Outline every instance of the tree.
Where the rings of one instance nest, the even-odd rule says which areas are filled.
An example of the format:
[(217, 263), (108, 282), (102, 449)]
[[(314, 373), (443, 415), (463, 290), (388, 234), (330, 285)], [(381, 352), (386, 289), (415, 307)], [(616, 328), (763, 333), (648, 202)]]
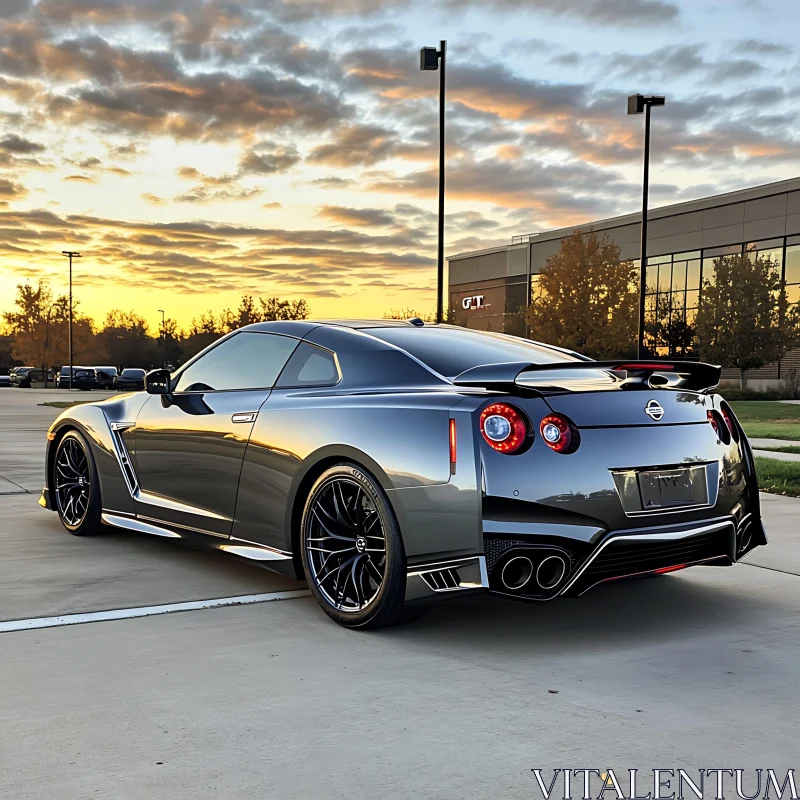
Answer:
[(12, 334), (5, 334), (0, 334), (0, 369), (4, 370), (1, 374), (5, 374), (6, 369), (16, 366), (20, 366), (13, 357), (13, 352), (15, 344), (15, 340)]
[[(15, 359), (44, 369), (69, 363), (69, 300), (65, 295), (54, 299), (47, 283), (41, 279), (35, 286), (27, 283), (18, 285), (15, 301), (16, 309), (2, 314), (15, 340), (12, 354)], [(73, 301), (73, 360), (74, 364), (91, 363), (102, 355), (102, 348), (98, 348), (91, 319), (79, 312), (78, 301)]]
[(159, 326), (159, 344), (162, 349), (163, 360), (165, 364), (169, 364), (175, 367), (179, 366), (183, 361), (182, 333), (178, 328), (177, 323), (174, 319), (166, 318)]
[(157, 341), (150, 333), (146, 321), (132, 310), (127, 312), (115, 309), (107, 313), (103, 326), (98, 336), (104, 346), (107, 360), (122, 370), (127, 367), (152, 367), (161, 364), (161, 349)]
[(538, 276), (527, 317), (531, 338), (574, 350), (599, 359), (629, 356), (635, 355), (638, 293), (636, 289), (636, 271), (630, 261), (620, 261), (620, 248), (605, 236), (599, 236), (591, 230), (586, 233), (578, 231), (562, 239), (559, 252), (547, 260), (546, 265)]
[(301, 299), (293, 301), (282, 300), (276, 297), (269, 297), (266, 301), (262, 298), (258, 299), (261, 309), (261, 321), (286, 320), (300, 320), (308, 318), (310, 311), (309, 305), (305, 299)]
[[(435, 323), (436, 319), (436, 309), (426, 312), (422, 312), (408, 307), (404, 309), (392, 309), (387, 313), (383, 313), (383, 319), (408, 320), (416, 317), (426, 323)], [(459, 323), (454, 318), (454, 314), (449, 310), (445, 309), (443, 315), (443, 322), (446, 324), (458, 325)]]
[(739, 369), (742, 389), (746, 386), (744, 372), (779, 360), (798, 339), (798, 315), (796, 307), (788, 312), (785, 285), (781, 278), (779, 265), (770, 258), (752, 251), (742, 254), (724, 256), (714, 260), (713, 279), (704, 278), (697, 320), (697, 333), (701, 355), (704, 360)]
[[(191, 358), (213, 342), (227, 329), (224, 324), (218, 321), (213, 311), (209, 310), (198, 319), (193, 318), (187, 335), (183, 344), (184, 355), (186, 359)], [(224, 311), (220, 318), (226, 317)]]
[(257, 308), (254, 299), (251, 295), (243, 295), (236, 313), (228, 309), (224, 310), (220, 315), (220, 329), (225, 332), (229, 332), (253, 323), (262, 321), (262, 315)]

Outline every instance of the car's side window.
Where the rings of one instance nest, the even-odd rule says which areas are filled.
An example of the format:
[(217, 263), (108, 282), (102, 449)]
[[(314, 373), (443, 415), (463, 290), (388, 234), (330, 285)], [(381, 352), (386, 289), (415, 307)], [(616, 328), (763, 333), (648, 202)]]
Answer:
[(276, 388), (308, 387), (313, 386), (328, 386), (336, 384), (340, 377), (338, 368), (334, 356), (328, 351), (303, 341), (293, 353), (276, 384)]
[(271, 388), (298, 344), (298, 340), (290, 337), (266, 333), (240, 332), (222, 342), (189, 366), (179, 375), (175, 391), (180, 392), (233, 390)]

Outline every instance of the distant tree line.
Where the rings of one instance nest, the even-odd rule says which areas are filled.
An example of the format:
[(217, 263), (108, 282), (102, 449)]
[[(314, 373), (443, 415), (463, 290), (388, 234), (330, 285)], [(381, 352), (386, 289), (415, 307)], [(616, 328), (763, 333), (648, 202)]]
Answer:
[[(121, 369), (128, 367), (152, 368), (166, 364), (176, 367), (195, 355), (221, 335), (255, 322), (278, 320), (305, 319), (309, 314), (309, 304), (303, 299), (291, 301), (275, 297), (263, 298), (243, 295), (236, 310), (226, 309), (217, 315), (210, 310), (193, 319), (187, 331), (180, 329), (175, 320), (168, 318), (153, 331), (143, 317), (135, 312), (116, 309), (108, 311), (102, 324), (98, 325), (81, 311), (79, 302), (73, 299), (73, 363), (83, 365), (113, 365)], [(3, 329), (0, 333), (0, 366), (11, 366), (16, 363), (43, 368), (60, 367), (69, 362), (68, 337), (69, 300), (65, 295), (54, 297), (46, 282), (40, 280), (37, 284), (18, 284), (14, 308), (2, 314)]]

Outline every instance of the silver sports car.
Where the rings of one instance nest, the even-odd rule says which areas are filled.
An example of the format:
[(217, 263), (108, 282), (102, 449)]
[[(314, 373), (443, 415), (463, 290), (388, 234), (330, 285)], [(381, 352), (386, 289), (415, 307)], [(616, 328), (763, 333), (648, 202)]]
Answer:
[(755, 546), (766, 544), (751, 448), (728, 403), (713, 391), (721, 370), (708, 364), (662, 360), (597, 362), (568, 350), (504, 335), (410, 321), (269, 322), (248, 326), (220, 339), (173, 374), (158, 369), (146, 375), (146, 390), (67, 409), (48, 430), (46, 486), (39, 504), (56, 511), (68, 532), (86, 536), (112, 526), (209, 547), (306, 580), (325, 613), (343, 626), (364, 628), (391, 625), (414, 618), (434, 602), (474, 591), (536, 601), (580, 595), (599, 583), (637, 575), (663, 573), (697, 564), (730, 566)]

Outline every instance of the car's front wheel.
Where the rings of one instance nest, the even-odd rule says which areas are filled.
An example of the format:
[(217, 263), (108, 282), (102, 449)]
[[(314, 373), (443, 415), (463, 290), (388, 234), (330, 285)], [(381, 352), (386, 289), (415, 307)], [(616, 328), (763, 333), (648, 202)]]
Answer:
[(356, 465), (343, 463), (328, 469), (316, 480), (306, 500), (301, 523), (301, 548), (304, 571), (311, 590), (324, 611), (340, 625), (350, 628), (377, 628), (400, 624), (420, 616), (422, 610), (405, 606), (406, 557), (398, 525), (386, 494), (374, 478)]
[(59, 441), (53, 462), (52, 477), (52, 484), (56, 508), (61, 522), (65, 529), (74, 535), (93, 535), (102, 531), (100, 489), (96, 469), (89, 445), (81, 434), (71, 429)]

